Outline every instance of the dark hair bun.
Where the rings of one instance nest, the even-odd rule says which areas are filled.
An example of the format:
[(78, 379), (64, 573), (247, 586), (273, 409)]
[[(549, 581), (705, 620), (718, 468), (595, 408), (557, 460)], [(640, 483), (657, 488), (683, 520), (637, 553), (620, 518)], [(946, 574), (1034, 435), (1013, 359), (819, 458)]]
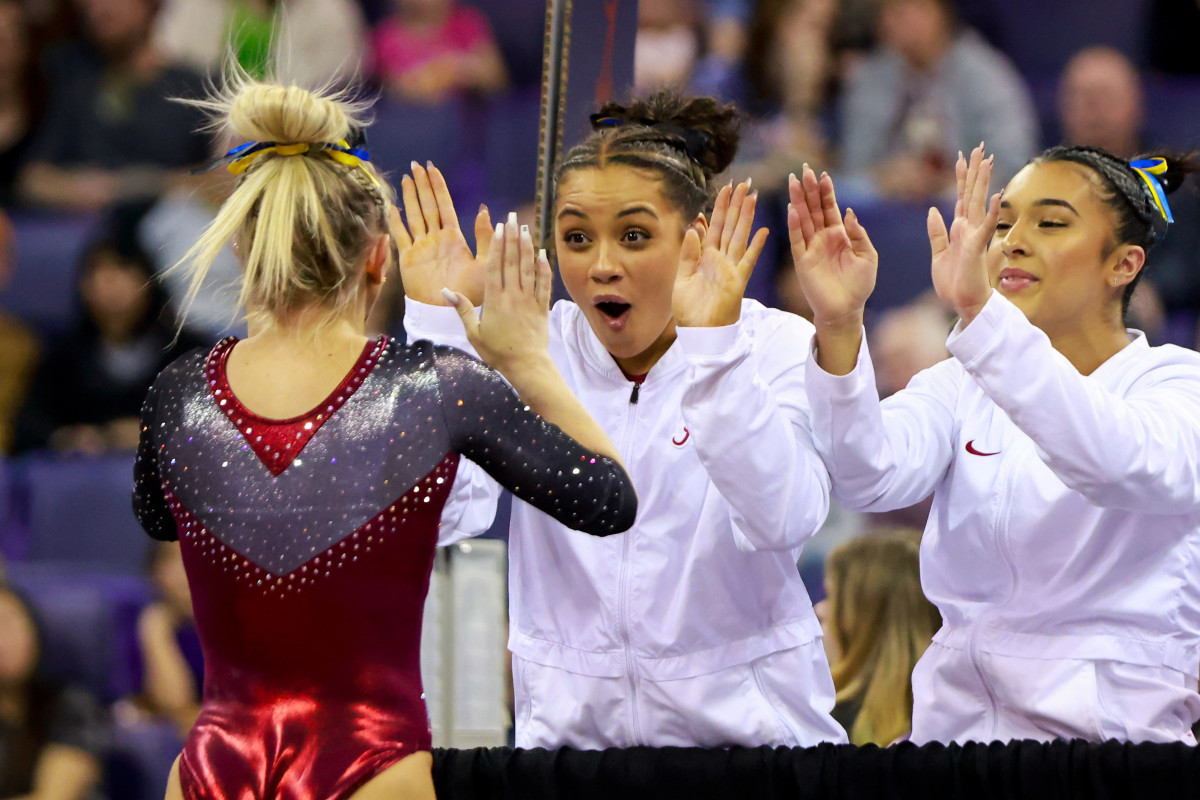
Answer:
[(595, 118), (619, 119), (626, 124), (635, 124), (661, 130), (664, 135), (680, 139), (689, 156), (703, 168), (708, 177), (721, 173), (729, 166), (737, 152), (741, 117), (733, 104), (721, 105), (712, 97), (686, 97), (670, 90), (661, 90), (647, 97), (635, 99), (626, 105), (610, 101), (602, 106)]
[(1167, 171), (1163, 174), (1156, 176), (1164, 191), (1169, 194), (1181, 187), (1189, 175), (1200, 172), (1200, 152), (1196, 151), (1180, 152), (1165, 150), (1158, 150), (1153, 152), (1136, 156), (1134, 160), (1158, 158), (1163, 158), (1167, 165)]

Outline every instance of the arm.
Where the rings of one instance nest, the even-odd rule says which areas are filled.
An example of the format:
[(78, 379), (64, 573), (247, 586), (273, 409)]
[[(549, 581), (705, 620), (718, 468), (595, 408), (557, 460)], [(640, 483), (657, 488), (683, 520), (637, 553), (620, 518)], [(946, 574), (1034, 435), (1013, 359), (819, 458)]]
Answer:
[(802, 358), (794, 357), (804, 323), (782, 326), (764, 341), (752, 341), (741, 317), (743, 291), (769, 232), (764, 229), (750, 237), (757, 196), (746, 183), (719, 191), (710, 222), (705, 228), (703, 245), (695, 228), (686, 234), (673, 299), (679, 345), (694, 367), (693, 378), (683, 397), (683, 416), (710, 479), (731, 507), (737, 545), (748, 550), (794, 549), (819, 529), (828, 511), (829, 479), (809, 440)]
[(178, 539), (177, 525), (167, 505), (157, 462), (157, 453), (151, 432), (157, 417), (157, 390), (153, 385), (148, 393), (141, 412), (142, 426), (134, 469), (133, 510), (144, 530), (153, 538), (165, 541), (174, 541)]
[(803, 321), (795, 317), (762, 341), (753, 341), (736, 325), (723, 328), (680, 328), (678, 344), (694, 366), (693, 379), (683, 398), (683, 413), (700, 459), (714, 485), (730, 505), (737, 546), (747, 550), (786, 550), (800, 546), (823, 525), (829, 506), (829, 477), (814, 448), (810, 431), (803, 359), (796, 356), (797, 342), (803, 341)]
[(155, 711), (170, 718), (183, 733), (189, 730), (194, 723), (199, 711), (199, 697), (195, 680), (175, 638), (175, 622), (168, 607), (160, 601), (147, 606), (138, 618), (137, 633), (145, 670), (143, 689)]
[(33, 792), (16, 800), (83, 800), (100, 781), (101, 773), (100, 761), (96, 756), (80, 748), (52, 743), (46, 745), (38, 755), (33, 777)]
[(852, 509), (879, 511), (908, 506), (926, 497), (945, 473), (953, 456), (954, 405), (958, 385), (947, 368), (938, 366), (914, 378), (909, 387), (881, 405), (863, 333), (864, 306), (874, 287), (878, 257), (866, 232), (850, 209), (842, 218), (831, 178), (823, 174), (819, 180), (807, 166), (800, 177), (790, 181), (789, 230), (797, 277), (814, 311), (815, 334), (806, 369), (806, 389), (811, 406), (813, 443), (831, 473), (832, 493)]
[(626, 472), (615, 459), (597, 454), (536, 414), (507, 386), (498, 374), (464, 353), (438, 348), (436, 360), (440, 386), (454, 386), (453, 395), (443, 394), (443, 405), (452, 448), (478, 464), (510, 492), (569, 527), (599, 536), (628, 530), (636, 515), (636, 496)]
[(948, 346), (986, 393), (1037, 446), (1041, 458), (1065, 484), (1098, 506), (1165, 514), (1194, 513), (1200, 506), (1200, 363), (1195, 358), (1161, 367), (1123, 396), (1115, 394), (1098, 380), (1081, 375), (1017, 307), (995, 291), (969, 326), (956, 326)]

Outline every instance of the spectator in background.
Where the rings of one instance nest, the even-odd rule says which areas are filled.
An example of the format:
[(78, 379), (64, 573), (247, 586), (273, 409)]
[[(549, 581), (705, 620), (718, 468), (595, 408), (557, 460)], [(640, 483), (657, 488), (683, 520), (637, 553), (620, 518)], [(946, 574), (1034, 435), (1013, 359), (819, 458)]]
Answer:
[[(1063, 139), (1066, 144), (1100, 147), (1127, 160), (1151, 149), (1154, 143), (1144, 140), (1145, 102), (1140, 76), (1128, 57), (1111, 47), (1090, 47), (1076, 53), (1065, 66), (1059, 87), (1059, 113)], [(1171, 197), (1171, 208), (1176, 221), (1169, 235), (1155, 248), (1147, 264), (1144, 278), (1130, 302), (1131, 325), (1143, 330), (1157, 343), (1169, 338), (1175, 343), (1195, 348), (1200, 337), (1196, 322), (1200, 319), (1200, 196), (1188, 186)]]
[(1006, 182), (1038, 149), (1039, 133), (1033, 104), (1026, 86), (1008, 59), (958, 22), (951, 0), (881, 0), (877, 30), (881, 49), (861, 61), (849, 76), (841, 110), (843, 171), (851, 174), (838, 180), (842, 200), (862, 202), (858, 198), (878, 197), (916, 200), (953, 193), (955, 154), (967, 150), (984, 140), (996, 156), (995, 173), (998, 183)]
[(48, 112), (32, 146), (28, 162), (19, 179), (20, 196), (27, 202), (69, 209), (96, 210), (117, 202), (151, 199), (185, 176), (184, 168), (204, 160), (207, 153), (206, 137), (196, 132), (203, 120), (193, 108), (170, 101), (172, 97), (197, 95), (198, 81), (195, 73), (168, 63), (150, 42), (156, 4), (155, 0), (78, 0), (87, 40), (66, 42), (47, 54)]
[(913, 376), (949, 357), (945, 342), (954, 324), (954, 319), (936, 297), (930, 293), (907, 305), (891, 308), (883, 312), (872, 327), (870, 338), (877, 388), (882, 399), (906, 387)]
[[(36, 337), (21, 321), (0, 310), (0, 454), (9, 452), (12, 443), (15, 420), (28, 388), (39, 349)], [(15, 252), (13, 226), (0, 210), (0, 291), (4, 288), (15, 264)]]
[(190, 592), (179, 543), (158, 541), (151, 545), (148, 562), (150, 576), (157, 598), (143, 609), (136, 624), (142, 679), (141, 704), (144, 710), (171, 723), (183, 741), (195, 722), (200, 708), (200, 690), (203, 680), (203, 657), (194, 621)]
[(14, 204), (17, 175), (29, 149), (40, 106), (38, 88), (29, 41), (30, 34), (24, 9), (19, 0), (0, 0), (0, 209)]
[(918, 557), (921, 535), (918, 530), (902, 529), (857, 537), (835, 548), (827, 559), (825, 573), (826, 599), (817, 605), (837, 693), (833, 716), (849, 734), (851, 743), (887, 745), (910, 732), (913, 703), (911, 671), (942, 624), (938, 611), (924, 596), (920, 583)]
[(229, 46), (238, 64), (256, 79), (271, 75), (277, 80), (314, 88), (328, 82), (347, 83), (360, 79), (367, 52), (367, 34), (362, 9), (355, 0), (164, 0), (154, 28), (153, 40), (158, 49), (167, 56), (198, 71), (213, 74), (219, 72)]
[(820, 167), (827, 163), (827, 146), (822, 117), (832, 73), (831, 48), (832, 29), (836, 13), (836, 0), (765, 0), (757, 6), (749, 34), (749, 46), (745, 60), (746, 106), (756, 114), (745, 136), (745, 144), (734, 167), (737, 174), (751, 177), (755, 188), (765, 193), (785, 191), (786, 176), (806, 162)]
[(80, 321), (65, 337), (50, 348), (37, 369), (30, 395), (18, 421), (15, 450), (49, 447), (57, 451), (94, 453), (110, 450), (131, 450), (136, 447), (140, 426), (137, 419), (144, 396), (155, 376), (177, 356), (198, 344), (185, 333), (175, 342), (175, 324), (167, 309), (165, 293), (153, 279), (154, 269), (148, 257), (136, 244), (121, 237), (98, 241), (84, 254), (78, 285), (81, 304)]
[(682, 89), (691, 85), (693, 74), (701, 59), (703, 48), (703, 11), (697, 0), (656, 0), (638, 3), (638, 28), (635, 41), (634, 60), (634, 94), (644, 94), (663, 88)]
[(393, 98), (402, 102), (428, 105), (441, 104), (464, 92), (493, 93), (506, 87), (508, 83), (507, 71), (487, 20), (480, 11), (451, 0), (394, 0), (395, 13), (377, 26), (373, 38), (374, 70), (381, 84)]
[(43, 637), (31, 606), (10, 587), (0, 585), (0, 797), (45, 800), (83, 800), (94, 797), (101, 775), (100, 754), (107, 740), (107, 729), (97, 702), (83, 690), (56, 685), (45, 678), (39, 668)]

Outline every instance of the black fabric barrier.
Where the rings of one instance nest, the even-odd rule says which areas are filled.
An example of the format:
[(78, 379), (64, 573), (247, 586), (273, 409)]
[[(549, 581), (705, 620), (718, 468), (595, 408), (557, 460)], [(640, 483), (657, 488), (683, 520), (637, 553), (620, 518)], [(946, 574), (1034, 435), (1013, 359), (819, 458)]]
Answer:
[(435, 750), (433, 771), (438, 800), (611, 800), (737, 798), (752, 800), (848, 800), (960, 798), (964, 800), (1051, 800), (1085, 798), (1091, 800), (1200, 798), (1200, 750), (1181, 744), (1142, 744), (1026, 741), (1010, 743), (917, 746), (906, 742), (893, 747), (826, 745), (809, 748), (633, 748), (598, 751), (489, 749)]

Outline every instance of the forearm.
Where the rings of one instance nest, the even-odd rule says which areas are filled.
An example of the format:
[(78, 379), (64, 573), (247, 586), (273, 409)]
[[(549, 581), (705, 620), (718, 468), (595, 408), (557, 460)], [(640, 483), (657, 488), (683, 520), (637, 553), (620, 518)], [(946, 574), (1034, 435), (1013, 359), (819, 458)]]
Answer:
[(556, 426), (586, 449), (611, 459), (624, 466), (616, 448), (608, 436), (570, 390), (558, 369), (548, 355), (542, 354), (498, 365), (498, 370), (511, 385), (521, 400), (546, 421)]

